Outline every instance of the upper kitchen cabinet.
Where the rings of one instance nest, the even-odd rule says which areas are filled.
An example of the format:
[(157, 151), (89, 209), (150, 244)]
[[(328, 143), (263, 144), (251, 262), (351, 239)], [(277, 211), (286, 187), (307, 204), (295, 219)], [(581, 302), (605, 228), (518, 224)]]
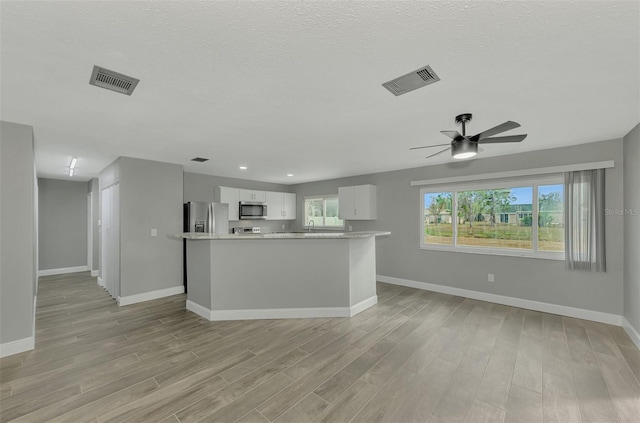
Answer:
[(216, 187), (216, 194), (215, 198), (217, 202), (221, 203), (225, 203), (229, 205), (229, 221), (239, 221), (239, 203), (240, 199), (239, 192), (240, 190), (236, 188), (222, 187)]
[(262, 202), (267, 202), (266, 196), (266, 192), (262, 191), (253, 190), (239, 189), (239, 201)]
[(296, 220), (296, 194), (279, 192), (266, 192), (267, 214), (267, 220)]
[(377, 217), (377, 189), (375, 185), (358, 185), (360, 186), (340, 187), (338, 191), (339, 197), (339, 217), (344, 220), (375, 220)]

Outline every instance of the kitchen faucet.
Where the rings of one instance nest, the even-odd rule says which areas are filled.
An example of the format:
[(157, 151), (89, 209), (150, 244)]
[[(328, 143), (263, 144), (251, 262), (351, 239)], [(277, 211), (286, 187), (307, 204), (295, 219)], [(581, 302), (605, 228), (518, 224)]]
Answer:
[(312, 225), (314, 229), (315, 227), (315, 223), (313, 219), (311, 219), (308, 224), (308, 232), (311, 232), (312, 227)]

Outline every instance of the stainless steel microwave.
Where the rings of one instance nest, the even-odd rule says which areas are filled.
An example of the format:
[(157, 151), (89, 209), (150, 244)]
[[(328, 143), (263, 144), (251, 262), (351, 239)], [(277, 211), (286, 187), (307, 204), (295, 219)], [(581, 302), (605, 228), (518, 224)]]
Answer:
[(239, 204), (239, 220), (251, 220), (266, 219), (267, 215), (267, 204), (263, 202), (253, 202), (241, 201)]

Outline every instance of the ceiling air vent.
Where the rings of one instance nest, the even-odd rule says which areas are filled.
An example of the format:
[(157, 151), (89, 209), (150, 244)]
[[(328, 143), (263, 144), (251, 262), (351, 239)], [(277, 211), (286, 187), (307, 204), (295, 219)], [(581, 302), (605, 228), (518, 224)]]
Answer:
[(131, 95), (131, 94), (139, 82), (139, 79), (134, 78), (100, 67), (94, 65), (94, 66), (89, 84), (127, 95)]
[(387, 89), (396, 96), (409, 92), (421, 87), (431, 84), (440, 80), (440, 79), (430, 66), (426, 66), (390, 81), (382, 84)]
[(196, 157), (192, 159), (191, 160), (191, 161), (198, 162), (205, 162), (209, 160), (208, 158)]

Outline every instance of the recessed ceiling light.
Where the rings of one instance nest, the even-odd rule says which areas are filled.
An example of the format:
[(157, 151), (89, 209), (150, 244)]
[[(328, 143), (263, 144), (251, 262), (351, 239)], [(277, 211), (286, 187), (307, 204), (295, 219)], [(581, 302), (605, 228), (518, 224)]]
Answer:
[(239, 169), (242, 170), (246, 170), (248, 169), (247, 166), (239, 166)]
[(288, 178), (289, 177), (295, 176), (291, 173), (287, 174)]

